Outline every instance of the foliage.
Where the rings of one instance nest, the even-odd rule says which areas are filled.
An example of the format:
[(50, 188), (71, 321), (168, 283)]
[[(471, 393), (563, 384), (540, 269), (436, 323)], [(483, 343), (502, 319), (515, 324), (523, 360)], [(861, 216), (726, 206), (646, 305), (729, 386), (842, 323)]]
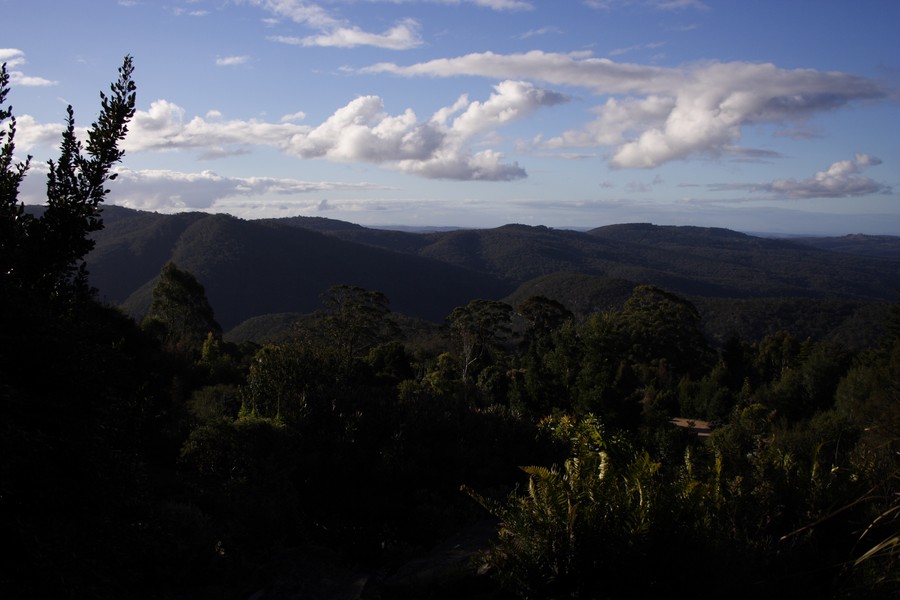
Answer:
[(191, 273), (180, 269), (172, 262), (165, 265), (153, 290), (153, 299), (148, 312), (142, 323), (144, 329), (159, 339), (164, 348), (172, 352), (181, 353), (194, 359), (200, 359), (209, 334), (215, 339), (221, 338), (221, 328), (214, 318), (214, 312), (207, 299), (204, 288)]
[(523, 468), (530, 478), (526, 491), (511, 494), (505, 502), (493, 502), (468, 489), (469, 493), (501, 521), (498, 539), (486, 557), (505, 586), (524, 598), (644, 597), (683, 588), (685, 575), (703, 564), (704, 582), (689, 589), (691, 597), (755, 597), (760, 594), (832, 593), (846, 578), (842, 566), (857, 541), (849, 521), (825, 523), (834, 506), (847, 501), (863, 487), (852, 461), (846, 455), (836, 464), (827, 462), (832, 448), (801, 446), (771, 440), (772, 423), (747, 413), (731, 427), (751, 427), (739, 447), (729, 446), (737, 431), (723, 432), (711, 448), (687, 447), (683, 465), (665, 465), (618, 434), (610, 434), (591, 414), (579, 419), (564, 417), (547, 422), (556, 436), (568, 439), (569, 457), (560, 466)]
[[(90, 294), (84, 257), (94, 248), (95, 242), (88, 236), (102, 228), (101, 205), (108, 191), (106, 184), (117, 176), (109, 171), (125, 154), (118, 146), (127, 133), (129, 122), (134, 115), (136, 98), (132, 59), (127, 55), (119, 69), (119, 78), (111, 86), (111, 96), (101, 93), (101, 114), (88, 130), (86, 145), (76, 138), (73, 108), (69, 106), (58, 159), (49, 161), (46, 210), (40, 218), (28, 218), (17, 198), (18, 187), (28, 168), (30, 159), (13, 166), (15, 123), (11, 108), (0, 111), (0, 123), (10, 118), (10, 127), (4, 134), (6, 142), (0, 151), (0, 186), (2, 190), (0, 216), (3, 220), (3, 262), (0, 266), (0, 288), (7, 294), (11, 288), (25, 289), (65, 301)], [(4, 65), (0, 79), (0, 105), (6, 99), (9, 78)]]
[(306, 346), (295, 344), (266, 345), (258, 350), (253, 359), (247, 378), (247, 383), (243, 395), (242, 413), (267, 418), (292, 422), (305, 418), (312, 409), (308, 395), (313, 393), (320, 379), (327, 376), (327, 363), (323, 364), (321, 357)]
[[(135, 109), (132, 57), (126, 56), (109, 95), (101, 94), (101, 114), (88, 129), (86, 145), (75, 137), (73, 110), (69, 107), (58, 160), (50, 161), (47, 188), (48, 203), (41, 217), (33, 217), (18, 200), (18, 189), (31, 160), (14, 163), (16, 125), (11, 108), (0, 108), (0, 124), (10, 123), (0, 135), (0, 382), (4, 421), (0, 443), (5, 465), (0, 474), (0, 508), (4, 556), (14, 557), (0, 577), (0, 594), (11, 597), (115, 597), (136, 574), (125, 549), (137, 540), (129, 524), (146, 511), (145, 464), (159, 459), (168, 400), (164, 393), (168, 364), (128, 318), (93, 301), (84, 259), (94, 245), (90, 235), (102, 226), (100, 214), (108, 182), (116, 177), (109, 171), (124, 155), (119, 147)], [(9, 79), (5, 64), (0, 70), (0, 105), (7, 99)]]
[[(161, 215), (109, 207), (108, 216), (116, 209), (116, 219), (96, 235), (98, 247), (90, 258), (92, 281), (112, 303), (127, 302), (128, 312), (142, 318), (150, 301), (148, 284), (169, 260), (202, 276), (219, 320), (226, 331), (258, 315), (291, 312), (307, 313), (319, 309), (321, 292), (340, 283), (381, 291), (390, 298), (392, 311), (439, 322), (457, 306), (465, 306), (472, 298), (501, 299), (514, 306), (533, 296), (541, 295), (563, 304), (578, 317), (620, 308), (637, 284), (650, 284), (690, 300), (704, 318), (704, 330), (713, 346), (720, 346), (733, 332), (750, 341), (785, 328), (800, 339), (839, 336), (844, 343), (862, 347), (871, 344), (900, 283), (895, 261), (812, 250), (798, 243), (693, 227), (622, 226), (617, 234), (612, 227), (590, 233), (521, 226), (477, 231), (418, 234), (344, 226), (323, 233), (295, 226), (290, 220), (249, 221), (200, 213)], [(284, 260), (284, 256), (304, 256), (309, 260)]]
[(505, 505), (492, 503), (470, 491), (471, 495), (491, 509), (501, 521), (499, 540), (488, 558), (500, 573), (505, 584), (524, 597), (592, 597), (613, 592), (623, 585), (622, 570), (632, 561), (639, 559), (655, 525), (658, 497), (661, 490), (656, 481), (661, 465), (653, 461), (646, 452), (637, 451), (621, 436), (607, 435), (596, 417), (589, 415), (577, 420), (566, 417), (547, 423), (557, 438), (564, 438), (572, 447), (571, 456), (559, 467), (522, 467), (529, 476), (527, 494), (512, 494)]
[(471, 301), (467, 306), (455, 308), (447, 318), (450, 334), (456, 345), (461, 370), (460, 377), (466, 390), (474, 373), (497, 361), (504, 350), (505, 342), (511, 334), (510, 324), (512, 309), (509, 305), (498, 301), (480, 299)]
[(397, 326), (390, 313), (388, 298), (381, 292), (366, 290), (357, 286), (342, 285), (331, 287), (323, 296), (323, 307), (319, 318), (327, 340), (325, 343), (333, 348), (346, 364), (365, 355), (376, 345), (396, 337), (397, 333)]
[[(50, 165), (48, 208), (39, 219), (16, 202), (28, 162), (14, 164), (15, 123), (11, 109), (0, 108), (0, 195), (0, 283), (0, 383), (5, 419), (0, 427), (2, 543), (10, 562), (0, 575), (3, 597), (247, 597), (282, 580), (298, 549), (385, 574), (483, 515), (458, 486), (500, 518), (500, 532), (486, 559), (510, 594), (533, 598), (718, 597), (890, 597), (897, 583), (898, 308), (893, 307), (883, 341), (857, 352), (826, 336), (810, 338), (776, 326), (807, 304), (795, 303), (765, 322), (765, 336), (721, 338), (717, 355), (706, 343), (702, 309), (668, 290), (720, 293), (735, 286), (733, 277), (763, 273), (746, 265), (764, 255), (777, 275), (799, 253), (793, 244), (757, 241), (729, 231), (631, 226), (580, 233), (519, 226), (417, 238), (317, 222), (331, 237), (276, 223), (246, 224), (225, 216), (184, 215), (168, 220), (110, 210), (115, 235), (131, 241), (127, 252), (106, 244), (89, 256), (136, 262), (135, 285), (163, 268), (144, 327), (90, 299), (84, 259), (100, 226), (99, 209), (135, 101), (128, 57), (84, 149), (75, 137), (71, 110), (59, 158)], [(210, 302), (228, 296), (231, 323), (251, 296), (273, 309), (305, 312), (292, 336), (261, 347), (224, 342)], [(539, 291), (563, 284), (581, 304), (573, 309), (552, 293), (533, 294), (513, 306), (495, 299), (524, 277), (571, 265), (620, 277), (558, 276), (521, 288)], [(407, 308), (421, 301), (421, 315), (453, 305), (441, 337), (437, 325), (394, 317), (385, 294), (361, 287), (386, 273)], [(265, 248), (328, 260), (298, 261), (290, 277), (273, 278)], [(705, 283), (687, 281), (704, 252), (690, 246), (721, 249), (724, 258)], [(706, 443), (669, 423), (676, 416), (718, 420)], [(210, 298), (194, 276), (165, 261), (172, 246), (209, 282)], [(222, 286), (220, 274), (242, 264), (239, 289)], [(355, 263), (360, 247), (338, 237), (367, 242), (365, 262)], [(0, 70), (0, 107), (5, 100), (9, 76)], [(794, 289), (793, 284), (755, 280), (769, 289)], [(875, 263), (845, 259), (863, 274)], [(205, 239), (215, 241), (216, 256), (203, 256)], [(325, 288), (320, 311), (308, 298)], [(633, 287), (623, 276), (660, 284)], [(464, 265), (450, 268), (416, 253)], [(415, 295), (418, 277), (429, 294)]]

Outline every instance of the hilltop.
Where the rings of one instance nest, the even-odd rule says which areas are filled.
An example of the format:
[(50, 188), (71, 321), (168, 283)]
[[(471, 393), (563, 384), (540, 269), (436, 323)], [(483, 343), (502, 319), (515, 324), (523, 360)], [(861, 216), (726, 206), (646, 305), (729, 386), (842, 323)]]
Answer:
[[(221, 214), (191, 213), (163, 215), (110, 206), (104, 209), (105, 228), (95, 236), (97, 246), (88, 259), (92, 283), (106, 302), (120, 306), (137, 319), (146, 311), (155, 280), (167, 260), (191, 272), (202, 282), (219, 321), (227, 331), (250, 319), (280, 322), (278, 315), (307, 313), (319, 308), (319, 296), (332, 285), (351, 284), (385, 293), (394, 312), (437, 323), (454, 309), (476, 298), (503, 299), (515, 303), (537, 293), (558, 300), (580, 316), (619, 305), (636, 284), (650, 283), (692, 300), (709, 320), (707, 331), (714, 340), (733, 332), (749, 335), (764, 334), (747, 315), (766, 312), (766, 327), (799, 327), (799, 335), (842, 329), (851, 338), (877, 319), (900, 288), (900, 238), (855, 236), (845, 238), (769, 239), (720, 228), (623, 224), (578, 231), (514, 224), (488, 229), (412, 232), (369, 228), (339, 220), (302, 217), (249, 221)], [(729, 317), (736, 300), (741, 302), (741, 320)], [(822, 318), (811, 324), (810, 312)]]

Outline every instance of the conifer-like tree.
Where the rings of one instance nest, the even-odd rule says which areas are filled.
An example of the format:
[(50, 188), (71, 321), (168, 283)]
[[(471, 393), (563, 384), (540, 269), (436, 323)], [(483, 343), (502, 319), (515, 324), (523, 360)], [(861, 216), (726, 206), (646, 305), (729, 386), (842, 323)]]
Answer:
[[(18, 199), (18, 189), (28, 170), (31, 157), (17, 163), (14, 156), (16, 125), (12, 107), (0, 108), (0, 126), (8, 122), (6, 130), (0, 130), (0, 269), (0, 289), (7, 293), (14, 289), (33, 292), (66, 302), (91, 296), (84, 257), (95, 247), (90, 234), (102, 228), (101, 205), (109, 191), (106, 185), (117, 176), (109, 171), (123, 158), (124, 152), (119, 145), (126, 135), (135, 110), (136, 97), (132, 58), (126, 55), (108, 95), (101, 93), (101, 114), (88, 130), (87, 139), (84, 143), (75, 136), (74, 110), (69, 106), (58, 159), (48, 161), (47, 208), (39, 219), (27, 214)], [(9, 77), (5, 64), (0, 69), (0, 106), (5, 102), (9, 89)]]

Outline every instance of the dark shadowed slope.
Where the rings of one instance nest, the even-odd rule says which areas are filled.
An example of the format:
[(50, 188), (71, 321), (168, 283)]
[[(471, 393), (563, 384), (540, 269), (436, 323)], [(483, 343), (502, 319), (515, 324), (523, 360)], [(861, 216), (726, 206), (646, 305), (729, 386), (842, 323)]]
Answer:
[[(584, 232), (518, 225), (507, 225), (499, 228), (418, 234), (367, 229), (349, 225), (329, 227), (329, 235), (378, 247), (417, 254), (490, 274), (517, 284), (545, 275), (558, 272), (574, 272), (654, 284), (680, 294), (728, 297), (763, 297), (782, 296), (851, 298), (893, 300), (900, 286), (900, 269), (889, 258), (892, 238), (863, 240), (856, 236), (852, 252), (827, 252), (825, 239), (812, 245), (796, 240), (768, 239), (719, 228), (633, 224), (607, 226)], [(834, 242), (837, 247), (846, 248), (846, 243)], [(306, 220), (294, 223), (302, 228)]]
[[(896, 261), (822, 249), (795, 241), (761, 238), (723, 229), (632, 224), (609, 226), (583, 232), (517, 225), (481, 230), (460, 230), (420, 234), (367, 228), (336, 220), (303, 218), (251, 221), (202, 213), (161, 215), (108, 206), (104, 213), (107, 227), (96, 235), (97, 247), (88, 259), (92, 282), (107, 302), (123, 305), (135, 317), (144, 315), (155, 278), (168, 260), (194, 273), (204, 285), (219, 320), (227, 330), (249, 318), (275, 313), (303, 313), (319, 308), (319, 295), (334, 284), (352, 284), (386, 293), (394, 311), (436, 321), (475, 298), (521, 298), (537, 294), (553, 297), (579, 313), (606, 308), (621, 300), (631, 284), (652, 284), (690, 298), (749, 299), (794, 298), (889, 302), (895, 300), (900, 286), (900, 272)], [(728, 310), (710, 307), (710, 311), (726, 317)], [(759, 311), (771, 310), (774, 305), (764, 300)]]
[(389, 297), (393, 310), (433, 320), (441, 319), (457, 305), (467, 303), (472, 297), (500, 297), (512, 289), (492, 277), (417, 256), (363, 246), (311, 231), (274, 223), (246, 221), (223, 215), (188, 215), (166, 216), (135, 212), (134, 219), (120, 219), (110, 224), (98, 237), (98, 246), (89, 261), (93, 284), (109, 302), (121, 303), (130, 314), (140, 317), (146, 312), (155, 278), (169, 259), (194, 274), (204, 286), (220, 324), (227, 329), (251, 317), (271, 313), (311, 311), (319, 307), (319, 295), (335, 284), (350, 284), (381, 291)]
[(793, 239), (798, 243), (836, 252), (894, 260), (900, 262), (900, 236), (877, 236), (858, 234), (839, 237), (801, 237)]

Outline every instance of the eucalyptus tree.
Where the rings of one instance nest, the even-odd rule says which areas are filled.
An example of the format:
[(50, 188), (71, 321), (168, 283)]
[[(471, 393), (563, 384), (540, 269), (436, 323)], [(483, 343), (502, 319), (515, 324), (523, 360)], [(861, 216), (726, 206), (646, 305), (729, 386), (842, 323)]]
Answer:
[(504, 345), (511, 335), (512, 306), (499, 301), (476, 299), (464, 307), (456, 307), (447, 318), (451, 339), (455, 342), (460, 362), (461, 376), (464, 386), (470, 381), (472, 370), (479, 370), (502, 353)]
[(199, 359), (205, 342), (210, 335), (220, 340), (222, 331), (214, 316), (214, 312), (206, 296), (204, 287), (190, 272), (180, 269), (170, 261), (163, 268), (152, 293), (152, 301), (148, 312), (142, 324), (143, 328), (159, 339), (167, 350), (188, 355)]

